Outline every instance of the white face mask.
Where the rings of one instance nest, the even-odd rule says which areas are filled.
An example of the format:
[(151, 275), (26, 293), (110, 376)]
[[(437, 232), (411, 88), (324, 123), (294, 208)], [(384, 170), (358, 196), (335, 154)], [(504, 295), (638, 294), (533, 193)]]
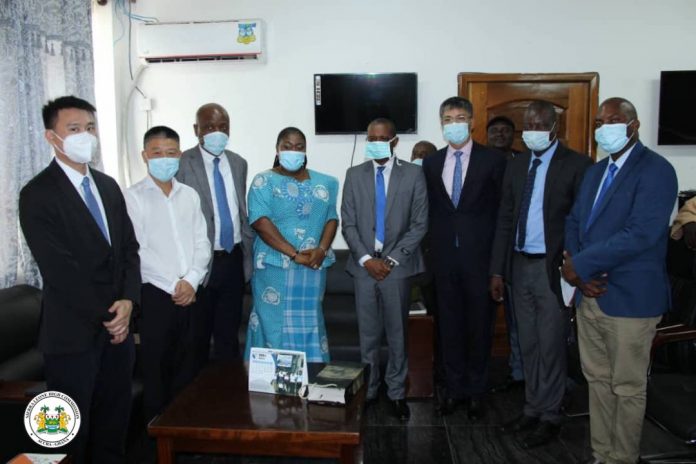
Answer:
[(71, 160), (76, 163), (84, 164), (90, 162), (96, 152), (98, 144), (98, 139), (92, 134), (86, 131), (76, 134), (72, 134), (63, 139), (54, 131), (53, 132), (56, 136), (63, 141), (63, 150), (60, 150), (56, 145), (55, 148), (63, 153)]

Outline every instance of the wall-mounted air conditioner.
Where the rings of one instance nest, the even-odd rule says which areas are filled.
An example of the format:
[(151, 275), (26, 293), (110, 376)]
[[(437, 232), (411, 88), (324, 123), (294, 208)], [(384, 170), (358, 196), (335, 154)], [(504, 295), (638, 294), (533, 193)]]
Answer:
[(241, 60), (261, 61), (263, 57), (263, 48), (264, 34), (262, 21), (257, 18), (247, 20), (234, 20), (203, 22), (147, 23), (139, 25), (137, 40), (138, 56), (150, 63), (196, 61)]

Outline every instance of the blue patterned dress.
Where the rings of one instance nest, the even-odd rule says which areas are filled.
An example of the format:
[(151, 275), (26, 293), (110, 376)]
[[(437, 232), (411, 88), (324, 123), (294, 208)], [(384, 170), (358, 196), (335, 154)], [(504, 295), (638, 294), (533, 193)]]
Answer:
[[(322, 309), (322, 303), (326, 280), (326, 269), (336, 261), (333, 251), (329, 251), (318, 271), (295, 263), (286, 255), (270, 247), (257, 234), (253, 247), (254, 270), (251, 281), (253, 304), (248, 326), (245, 359), (249, 359), (250, 347), (261, 347), (305, 351), (308, 361), (325, 362), (329, 360), (328, 343)], [(298, 250), (312, 249), (319, 246), (325, 224), (330, 220), (338, 220), (336, 208), (339, 181), (335, 178), (308, 169), (309, 179), (301, 182), (268, 169), (254, 177), (248, 195), (249, 223), (252, 224), (261, 217), (267, 217), (277, 228), (282, 236)]]

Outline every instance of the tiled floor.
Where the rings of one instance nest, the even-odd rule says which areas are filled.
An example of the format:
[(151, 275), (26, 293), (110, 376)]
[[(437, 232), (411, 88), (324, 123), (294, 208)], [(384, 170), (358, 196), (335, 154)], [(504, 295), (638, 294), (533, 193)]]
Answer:
[[(584, 417), (569, 418), (563, 428), (559, 439), (549, 445), (531, 450), (522, 450), (515, 436), (501, 436), (496, 431), (496, 426), (517, 416), (523, 404), (523, 391), (512, 391), (488, 396), (486, 416), (478, 422), (472, 423), (462, 410), (444, 418), (436, 412), (432, 401), (409, 401), (412, 415), (410, 421), (405, 425), (388, 415), (388, 406), (384, 400), (366, 411), (366, 424), (363, 442), (363, 464), (401, 463), (524, 464), (571, 464), (581, 462), (590, 456), (588, 418)], [(180, 455), (176, 462), (180, 464), (273, 464), (305, 463), (322, 464), (333, 462), (329, 460), (262, 458), (243, 458), (227, 456)], [(648, 456), (663, 452), (688, 449), (674, 437), (646, 419), (642, 441), (642, 456)], [(499, 380), (505, 375), (504, 364), (498, 359), (493, 369), (492, 382)], [(583, 409), (582, 400), (584, 395), (581, 391), (573, 407)], [(654, 463), (667, 462), (694, 463), (695, 459), (684, 459), (677, 461), (650, 461)]]

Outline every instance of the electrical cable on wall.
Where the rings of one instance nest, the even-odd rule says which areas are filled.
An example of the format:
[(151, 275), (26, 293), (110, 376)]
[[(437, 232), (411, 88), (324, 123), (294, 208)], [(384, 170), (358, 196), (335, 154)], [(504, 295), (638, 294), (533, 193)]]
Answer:
[(353, 167), (354, 157), (357, 141), (357, 134), (355, 134), (354, 137), (354, 142), (351, 157), (350, 167)]

